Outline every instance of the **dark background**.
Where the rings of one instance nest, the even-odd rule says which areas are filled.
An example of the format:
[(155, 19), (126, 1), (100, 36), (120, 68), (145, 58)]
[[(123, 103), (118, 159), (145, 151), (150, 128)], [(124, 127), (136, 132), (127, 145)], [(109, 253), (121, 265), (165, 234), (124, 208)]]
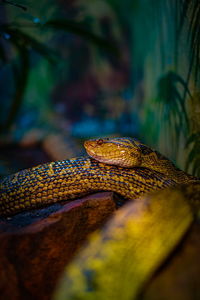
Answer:
[(17, 170), (50, 160), (62, 159), (82, 154), (82, 143), (86, 138), (104, 136), (131, 136), (139, 139), (162, 152), (174, 161), (179, 167), (196, 175), (200, 175), (200, 117), (199, 65), (200, 29), (200, 1), (185, 0), (181, 1), (167, 0), (137, 0), (133, 1), (101, 0), (86, 1), (80, 0), (51, 0), (26, 1), (15, 1), (15, 5), (6, 1), (0, 1), (0, 150), (0, 174), (6, 175)]

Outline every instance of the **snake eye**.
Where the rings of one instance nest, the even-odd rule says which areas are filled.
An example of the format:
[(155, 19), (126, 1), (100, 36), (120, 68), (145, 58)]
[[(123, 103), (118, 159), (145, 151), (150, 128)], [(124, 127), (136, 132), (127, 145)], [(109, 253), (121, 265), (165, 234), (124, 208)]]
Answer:
[(102, 139), (98, 139), (97, 142), (98, 145), (100, 145), (105, 141)]

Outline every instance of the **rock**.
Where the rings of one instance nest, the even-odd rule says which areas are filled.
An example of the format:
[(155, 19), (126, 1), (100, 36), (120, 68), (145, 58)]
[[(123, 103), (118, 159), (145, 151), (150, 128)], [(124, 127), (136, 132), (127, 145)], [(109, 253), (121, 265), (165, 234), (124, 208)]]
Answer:
[(116, 204), (114, 200), (114, 195), (111, 191), (92, 195), (64, 204), (57, 204), (38, 210), (22, 213), (12, 217), (0, 220), (0, 299), (18, 300), (37, 299), (46, 300), (51, 299), (52, 293), (59, 278), (65, 266), (72, 258), (76, 252), (87, 239), (88, 234), (101, 227), (116, 208)]

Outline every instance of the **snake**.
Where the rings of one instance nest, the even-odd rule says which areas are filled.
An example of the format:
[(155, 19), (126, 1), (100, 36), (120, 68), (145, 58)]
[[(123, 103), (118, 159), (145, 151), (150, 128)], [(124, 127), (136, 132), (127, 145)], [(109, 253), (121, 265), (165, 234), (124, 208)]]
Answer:
[(40, 208), (61, 201), (71, 201), (80, 197), (97, 192), (106, 191), (110, 191), (114, 192), (122, 197), (126, 200), (133, 200), (140, 197), (143, 194), (173, 186), (195, 182), (199, 182), (199, 179), (181, 170), (175, 166), (173, 162), (157, 151), (146, 145), (136, 139), (127, 137), (121, 138), (105, 138), (91, 139), (84, 142), (84, 146), (87, 152), (87, 156), (78, 157), (65, 160), (51, 162), (20, 171), (10, 175), (0, 180), (0, 216), (5, 217), (10, 216), (28, 210)]

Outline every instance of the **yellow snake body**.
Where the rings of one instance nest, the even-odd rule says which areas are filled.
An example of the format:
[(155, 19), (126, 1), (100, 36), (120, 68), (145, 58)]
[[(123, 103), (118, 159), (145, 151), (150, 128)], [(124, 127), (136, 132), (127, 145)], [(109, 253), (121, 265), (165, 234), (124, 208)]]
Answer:
[(37, 208), (60, 201), (73, 199), (98, 191), (113, 191), (129, 200), (134, 199), (145, 193), (181, 183), (184, 183), (197, 180), (197, 179), (176, 168), (169, 160), (157, 152), (133, 139), (127, 138), (103, 140), (92, 140), (85, 143), (86, 150), (91, 157), (83, 157), (49, 163), (21, 171), (15, 174), (9, 176), (0, 181), (0, 216), (6, 216), (11, 215), (28, 209)]

